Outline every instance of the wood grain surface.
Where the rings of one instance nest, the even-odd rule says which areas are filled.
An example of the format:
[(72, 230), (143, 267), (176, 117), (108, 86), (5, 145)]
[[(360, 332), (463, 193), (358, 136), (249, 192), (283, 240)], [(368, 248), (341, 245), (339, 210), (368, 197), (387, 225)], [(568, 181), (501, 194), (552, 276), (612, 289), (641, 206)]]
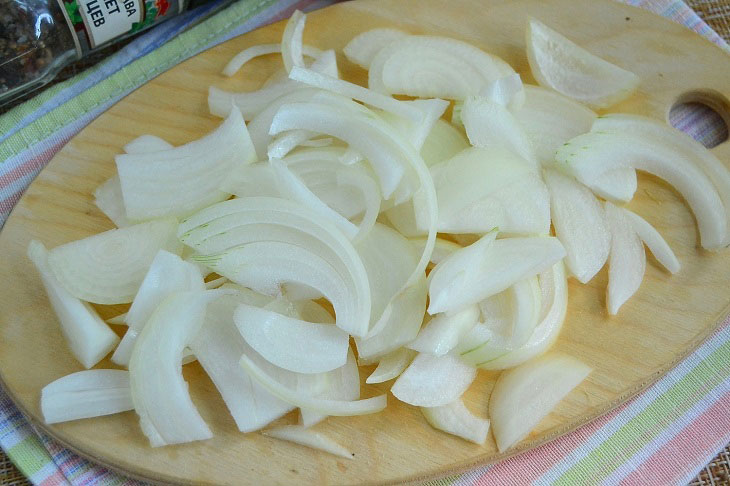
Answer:
[[(207, 113), (206, 92), (208, 84), (235, 90), (253, 90), (280, 65), (275, 57), (257, 59), (231, 80), (218, 74), (231, 55), (253, 44), (279, 41), (284, 24), (276, 24), (245, 35), (192, 58), (140, 88), (98, 118), (61, 150), (23, 196), (0, 234), (0, 278), (6, 283), (0, 297), (0, 377), (16, 403), (32, 420), (65, 445), (115, 470), (151, 481), (181, 484), (350, 484), (403, 482), (436, 477), (503, 458), (491, 438), (481, 447), (429, 428), (418, 410), (390, 397), (387, 411), (373, 416), (329, 419), (316, 427), (356, 453), (350, 461), (256, 434), (240, 434), (212, 384), (196, 363), (184, 367), (195, 405), (216, 435), (209, 441), (155, 449), (149, 447), (133, 412), (46, 427), (40, 423), (39, 392), (46, 383), (82, 368), (68, 352), (38, 277), (24, 253), (29, 240), (36, 237), (50, 247), (113, 227), (93, 204), (92, 190), (114, 173), (113, 157), (132, 138), (150, 132), (177, 145), (201, 136), (220, 122)], [(533, 82), (524, 53), (524, 30), (528, 14), (535, 16), (597, 54), (637, 73), (643, 80), (637, 95), (610, 110), (643, 114), (664, 120), (675, 101), (702, 98), (727, 115), (728, 102), (720, 93), (730, 93), (730, 65), (723, 51), (685, 28), (647, 12), (605, 0), (579, 4), (568, 0), (532, 1), (357, 1), (314, 12), (308, 18), (304, 41), (317, 47), (341, 49), (354, 34), (376, 26), (397, 26), (414, 33), (442, 34), (466, 40), (504, 58), (529, 82)], [(569, 314), (556, 348), (593, 365), (595, 372), (548, 416), (526, 440), (506, 454), (527, 450), (580, 426), (619, 405), (662, 375), (711, 333), (730, 308), (730, 252), (709, 253), (699, 249), (695, 220), (678, 195), (669, 186), (649, 176), (640, 178), (639, 190), (629, 206), (656, 226), (679, 256), (683, 268), (675, 277), (665, 273), (650, 257), (644, 285), (615, 318), (608, 318), (605, 309), (606, 270), (585, 286), (571, 280)], [(497, 373), (483, 372), (464, 397), (469, 409), (486, 417), (488, 397)], [(338, 56), (342, 77), (364, 84), (365, 72)], [(364, 398), (387, 391), (391, 383), (363, 387)], [(726, 142), (712, 150), (724, 161), (730, 161), (730, 149)], [(99, 312), (109, 317), (122, 309), (104, 307)], [(280, 423), (293, 423), (294, 414), (280, 419)], [(363, 380), (372, 368), (367, 366), (361, 373)]]

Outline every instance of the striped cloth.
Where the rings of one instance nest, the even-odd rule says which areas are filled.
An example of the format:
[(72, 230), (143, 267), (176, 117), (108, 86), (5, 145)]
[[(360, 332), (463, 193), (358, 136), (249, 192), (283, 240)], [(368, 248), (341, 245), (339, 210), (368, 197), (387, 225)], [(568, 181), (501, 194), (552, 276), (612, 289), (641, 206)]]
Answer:
[[(686, 484), (730, 439), (730, 323), (728, 319), (707, 342), (660, 381), (637, 397), (605, 416), (569, 434), (522, 455), (457, 476), (432, 482), (432, 485), (501, 484), (593, 484), (657, 485)], [(242, 0), (204, 22), (196, 24), (216, 3), (166, 22), (138, 38), (98, 66), (72, 79), (54, 86), (33, 99), (0, 117), (0, 226), (31, 181), (61, 147), (91, 121), (124, 96), (156, 75), (204, 49), (261, 26), (286, 17), (296, 8), (310, 10), (329, 5), (331, 1), (306, 1)], [(86, 486), (139, 485), (144, 484), (115, 474), (75, 455), (29, 425), (4, 392), (0, 391), (0, 446), (33, 484)], [(631, 4), (641, 6), (682, 23), (729, 51), (725, 42), (680, 0), (626, 0)], [(720, 133), (716, 125), (700, 123), (701, 110), (675, 113), (680, 126), (687, 127), (698, 138), (713, 139)]]

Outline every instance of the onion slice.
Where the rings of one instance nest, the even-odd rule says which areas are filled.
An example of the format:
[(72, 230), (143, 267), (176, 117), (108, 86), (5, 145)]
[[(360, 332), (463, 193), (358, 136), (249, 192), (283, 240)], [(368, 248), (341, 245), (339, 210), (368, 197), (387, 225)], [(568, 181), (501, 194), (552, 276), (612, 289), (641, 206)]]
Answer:
[(489, 403), (489, 416), (499, 452), (503, 452), (527, 436), (535, 426), (554, 409), (556, 405), (576, 387), (591, 373), (591, 368), (574, 358), (564, 354), (555, 352), (535, 359), (502, 373), (493, 388)]
[(370, 374), (366, 380), (367, 384), (381, 383), (398, 377), (409, 365), (417, 353), (412, 350), (404, 348), (399, 349), (387, 354), (381, 358), (375, 370)]
[[(258, 44), (245, 49), (237, 54), (227, 63), (222, 72), (223, 75), (230, 77), (236, 73), (248, 62), (253, 59), (264, 55), (280, 53), (283, 52), (281, 43), (276, 44)], [(316, 57), (320, 55), (322, 51), (311, 46), (306, 45), (302, 45), (302, 53), (310, 57)]]
[(70, 242), (54, 248), (48, 254), (48, 265), (59, 283), (73, 295), (85, 301), (102, 304), (131, 303), (153, 259), (160, 249), (176, 253), (180, 252), (181, 246), (175, 237), (178, 222), (173, 218), (166, 218), (108, 231)]
[(41, 409), (45, 423), (49, 424), (118, 413), (133, 409), (129, 380), (129, 373), (123, 370), (101, 369), (76, 372), (58, 379), (44, 387), (41, 392)]
[(198, 412), (190, 397), (187, 384), (182, 375), (182, 360), (183, 350), (203, 325), (206, 306), (211, 301), (228, 292), (224, 290), (210, 290), (198, 292), (182, 292), (171, 295), (155, 310), (139, 336), (133, 350), (129, 365), (132, 396), (136, 412), (139, 416), (142, 429), (153, 447), (212, 438), (212, 433)]
[(420, 150), (420, 154), (428, 167), (430, 167), (449, 159), (465, 149), (469, 148), (469, 142), (462, 132), (451, 124), (443, 119), (439, 119), (434, 124), (430, 132), (426, 137)]
[(304, 64), (302, 53), (302, 44), (303, 32), (307, 16), (297, 9), (293, 13), (287, 22), (284, 32), (282, 36), (281, 47), (282, 58), (286, 72), (291, 72), (292, 68), (296, 66), (302, 67)]
[(391, 28), (376, 28), (361, 33), (351, 39), (344, 48), (343, 51), (348, 60), (367, 70), (370, 66), (371, 62), (380, 50), (392, 42), (406, 37), (410, 34), (400, 30)]
[(451, 403), (437, 407), (422, 407), (421, 411), (428, 422), (432, 427), (450, 434), (460, 437), (477, 444), (483, 444), (486, 440), (490, 425), (490, 420), (480, 418), (471, 413), (466, 407), (461, 399), (457, 399)]
[(394, 396), (403, 402), (422, 407), (435, 407), (445, 405), (459, 398), (474, 380), (476, 376), (476, 369), (464, 363), (458, 358), (450, 355), (436, 356), (423, 353), (419, 353), (410, 365), (398, 378), (391, 389)]
[(161, 138), (150, 134), (141, 135), (125, 145), (123, 149), (128, 154), (135, 154), (155, 152), (172, 149), (173, 145)]
[(331, 439), (322, 434), (308, 429), (302, 426), (292, 425), (285, 425), (263, 431), (262, 434), (266, 436), (295, 443), (301, 445), (326, 452), (343, 458), (353, 459), (355, 454), (351, 452)]
[(657, 260), (672, 274), (677, 273), (680, 269), (680, 264), (674, 253), (659, 232), (649, 223), (643, 218), (637, 214), (625, 208), (620, 208), (625, 214), (638, 236), (649, 249)]
[(611, 248), (609, 260), (609, 280), (607, 292), (607, 307), (610, 315), (616, 315), (619, 309), (640, 287), (645, 272), (646, 258), (644, 247), (625, 211), (606, 201), (605, 206), (606, 216), (611, 233)]
[(457, 345), (462, 335), (468, 331), (478, 322), (480, 313), (477, 306), (471, 305), (458, 312), (438, 314), (432, 318), (424, 328), (422, 328), (415, 340), (407, 345), (408, 348), (422, 353), (427, 353), (437, 356), (441, 356), (447, 353)]
[(376, 413), (384, 409), (387, 404), (387, 395), (380, 395), (372, 398), (350, 401), (323, 399), (314, 398), (303, 393), (289, 388), (276, 381), (245, 354), (240, 358), (240, 364), (249, 375), (274, 395), (285, 401), (298, 407), (319, 412), (326, 415), (341, 416), (349, 416)]

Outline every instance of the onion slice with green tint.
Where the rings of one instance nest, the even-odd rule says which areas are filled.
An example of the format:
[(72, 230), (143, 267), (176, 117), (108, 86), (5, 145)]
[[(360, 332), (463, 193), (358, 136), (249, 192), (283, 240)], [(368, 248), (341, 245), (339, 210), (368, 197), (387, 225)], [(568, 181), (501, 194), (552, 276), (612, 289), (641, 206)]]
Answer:
[(85, 301), (102, 304), (131, 303), (155, 255), (162, 249), (178, 254), (182, 247), (175, 237), (178, 222), (173, 218), (166, 218), (107, 231), (61, 245), (48, 252), (48, 264), (56, 279), (73, 295)]

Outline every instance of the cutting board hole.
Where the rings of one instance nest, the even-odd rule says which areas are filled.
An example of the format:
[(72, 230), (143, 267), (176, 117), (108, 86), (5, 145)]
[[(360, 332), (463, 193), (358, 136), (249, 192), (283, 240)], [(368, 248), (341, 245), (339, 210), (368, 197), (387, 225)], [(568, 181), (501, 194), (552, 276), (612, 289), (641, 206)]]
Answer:
[(671, 108), (668, 116), (670, 125), (686, 133), (709, 149), (728, 140), (728, 120), (730, 119), (727, 100), (722, 94), (706, 91), (698, 91), (683, 95)]

